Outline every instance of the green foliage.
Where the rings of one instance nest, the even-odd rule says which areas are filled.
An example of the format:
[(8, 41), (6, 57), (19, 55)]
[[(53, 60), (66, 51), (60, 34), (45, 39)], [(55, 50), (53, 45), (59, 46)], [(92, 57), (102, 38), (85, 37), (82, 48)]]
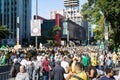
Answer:
[(0, 28), (0, 39), (3, 39), (7, 37), (11, 34), (8, 29), (7, 26), (3, 25), (1, 25)]
[(94, 38), (95, 40), (99, 40), (103, 41), (104, 37), (104, 32), (103, 34), (104, 30), (104, 25), (103, 27), (104, 23), (104, 17), (102, 15), (101, 18), (98, 23), (97, 25), (93, 30), (93, 31), (95, 34)]
[(61, 27), (59, 26), (54, 26), (53, 29), (53, 31), (60, 31), (61, 29)]
[(92, 14), (91, 14), (93, 10), (91, 9), (94, 9), (90, 6), (88, 5), (90, 4), (86, 3), (82, 6), (83, 8), (81, 11), (82, 16), (83, 14), (83, 19), (85, 20), (88, 19), (86, 20), (91, 20), (92, 18)]
[[(88, 21), (91, 21), (91, 23), (96, 24), (98, 29), (101, 29), (97, 26), (99, 26), (99, 22), (101, 14), (100, 13), (101, 11), (111, 27), (111, 30), (109, 30), (109, 41), (111, 42), (109, 42), (111, 46), (111, 43), (116, 45), (120, 45), (120, 0), (89, 0), (87, 1), (89, 2), (84, 5), (83, 6), (82, 12), (85, 19), (91, 19)], [(94, 31), (97, 36), (98, 34), (97, 35), (98, 31), (97, 29), (97, 31), (93, 30)], [(103, 34), (104, 32), (103, 30), (103, 32), (101, 31)], [(98, 39), (100, 38), (95, 38)]]
[(54, 38), (56, 37), (54, 36), (58, 33), (57, 32), (61, 30), (61, 27), (59, 26), (53, 26), (53, 28), (52, 26), (48, 32), (48, 36), (51, 38), (53, 38), (52, 42), (51, 40), (50, 42), (51, 46), (55, 46), (57, 42), (56, 42)]
[(61, 27), (57, 26), (53, 26), (53, 28), (52, 26), (48, 32), (48, 36), (50, 37), (54, 37), (54, 36), (58, 33), (56, 32), (61, 30)]

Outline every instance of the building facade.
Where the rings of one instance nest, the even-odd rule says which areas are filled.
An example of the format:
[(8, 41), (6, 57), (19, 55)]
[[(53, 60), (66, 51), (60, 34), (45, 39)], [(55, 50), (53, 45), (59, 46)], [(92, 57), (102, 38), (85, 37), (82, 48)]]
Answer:
[(61, 10), (56, 10), (50, 11), (49, 15), (50, 19), (55, 19), (55, 15), (58, 14), (63, 15), (61, 16), (65, 16), (65, 10), (63, 9)]
[[(56, 25), (56, 22), (60, 22), (59, 23), (60, 28), (61, 26), (60, 37), (61, 41), (60, 39), (61, 42), (64, 41), (64, 43), (67, 43), (67, 41), (71, 41), (76, 42), (74, 41), (79, 41), (80, 44), (81, 40), (83, 43), (85, 40), (86, 30), (81, 26), (77, 24), (71, 20), (67, 19), (69, 20), (65, 20), (64, 17), (59, 19), (60, 20), (56, 19), (58, 17), (55, 17), (55, 19), (47, 20), (43, 20), (43, 23), (41, 27), (42, 35), (43, 36), (49, 40), (50, 39), (55, 39), (55, 37), (51, 37), (49, 32), (52, 27)], [(69, 40), (67, 40), (68, 38), (69, 35)], [(69, 33), (67, 33), (68, 30)]]
[(72, 10), (72, 12), (73, 12), (75, 13), (71, 14), (71, 10), (70, 8), (65, 8), (67, 9), (60, 10), (56, 10), (50, 11), (49, 15), (50, 19), (55, 19), (55, 15), (58, 13), (63, 16), (67, 19), (69, 19), (78, 24), (82, 26), (82, 18), (83, 18), (79, 10)]
[(8, 28), (11, 33), (12, 31), (12, 33), (9, 37), (9, 39), (13, 39), (16, 40), (16, 35), (17, 31), (16, 33), (17, 30), (16, 30), (18, 26), (17, 21), (17, 17), (19, 17), (19, 25), (20, 31), (19, 30), (20, 35), (19, 33), (20, 41), (21, 45), (25, 39), (25, 41), (28, 41), (30, 40), (30, 28), (31, 12), (31, 0), (0, 0), (0, 25), (6, 25)]

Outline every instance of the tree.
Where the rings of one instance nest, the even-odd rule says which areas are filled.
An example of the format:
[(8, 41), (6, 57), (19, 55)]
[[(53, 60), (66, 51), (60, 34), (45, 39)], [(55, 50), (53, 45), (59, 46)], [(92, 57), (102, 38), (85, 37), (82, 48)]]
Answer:
[(103, 24), (104, 18), (101, 14), (100, 15), (99, 8), (97, 6), (95, 7), (89, 5), (89, 3), (85, 3), (83, 6), (82, 10), (81, 11), (82, 16), (83, 14), (83, 19), (86, 20), (88, 20), (91, 24), (95, 24), (96, 25), (94, 30), (93, 28), (93, 31), (95, 34), (94, 38), (96, 41), (99, 40), (103, 41), (104, 35), (104, 30), (103, 26), (104, 22)]
[(55, 46), (57, 42), (56, 42), (54, 38), (55, 38), (56, 34), (58, 34), (58, 32), (62, 29), (60, 28), (62, 27), (58, 26), (54, 25), (56, 26), (51, 27), (49, 31), (48, 32), (48, 36), (54, 39), (53, 40), (51, 43), (54, 47)]
[[(111, 27), (111, 30), (108, 32), (110, 33), (109, 38), (109, 42), (110, 40), (114, 43), (112, 44), (120, 45), (120, 0), (88, 0), (88, 3), (86, 3), (87, 5), (87, 9), (85, 10), (85, 6), (84, 8), (85, 5), (83, 7), (83, 11), (82, 9), (84, 15), (84, 12), (86, 12), (86, 10), (88, 10), (90, 7), (91, 10), (87, 15), (91, 14), (89, 15), (91, 16), (87, 16), (89, 18), (92, 20), (94, 21), (92, 22), (96, 22), (97, 19), (99, 22), (100, 18), (101, 15), (100, 14), (101, 11), (104, 15), (104, 16), (108, 22)], [(96, 14), (98, 16), (95, 16), (95, 12)], [(85, 16), (84, 18), (87, 17), (85, 15), (82, 16)]]
[(99, 7), (102, 12), (103, 12), (106, 19), (110, 24), (111, 26), (112, 31), (113, 29), (113, 36), (114, 34), (113, 41), (114, 39), (114, 44), (119, 45), (120, 45), (120, 34), (119, 36), (120, 32), (120, 5), (119, 7), (120, 3), (120, 0), (96, 0), (96, 3)]
[(11, 34), (8, 29), (7, 26), (3, 25), (1, 25), (0, 28), (0, 39), (5, 39), (6, 38)]
[(93, 30), (93, 31), (96, 35), (94, 37), (95, 40), (98, 40), (103, 41), (104, 39), (104, 32), (103, 34), (104, 30), (104, 17), (102, 15), (101, 18), (98, 22), (98, 24)]
[(48, 32), (48, 36), (50, 37), (54, 37), (57, 33), (57, 31), (61, 30), (61, 27), (57, 26), (54, 26), (50, 28)]

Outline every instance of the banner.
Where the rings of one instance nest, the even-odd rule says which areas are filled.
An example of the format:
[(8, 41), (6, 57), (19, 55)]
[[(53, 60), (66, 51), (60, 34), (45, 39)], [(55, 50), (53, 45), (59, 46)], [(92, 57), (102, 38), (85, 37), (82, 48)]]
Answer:
[(68, 30), (66, 29), (68, 29), (67, 25), (68, 26), (67, 22), (63, 22), (63, 35), (67, 35)]
[(31, 20), (31, 36), (41, 36), (41, 25), (42, 21), (40, 20)]

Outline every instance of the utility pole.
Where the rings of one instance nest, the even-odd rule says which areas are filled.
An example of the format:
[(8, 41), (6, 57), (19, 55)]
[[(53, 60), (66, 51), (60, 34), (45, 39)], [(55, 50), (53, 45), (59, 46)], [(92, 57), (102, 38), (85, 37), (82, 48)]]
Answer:
[[(38, 11), (38, 0), (36, 0), (36, 19), (37, 21)], [(37, 49), (38, 44), (37, 46), (38, 41), (38, 37), (36, 35), (35, 40), (35, 44)]]
[(67, 28), (67, 43), (69, 46), (69, 30)]
[(89, 33), (89, 24), (88, 27), (88, 46), (89, 44), (89, 36), (90, 38)]
[(19, 17), (17, 17), (17, 41), (16, 45), (19, 46), (19, 30), (20, 24)]

